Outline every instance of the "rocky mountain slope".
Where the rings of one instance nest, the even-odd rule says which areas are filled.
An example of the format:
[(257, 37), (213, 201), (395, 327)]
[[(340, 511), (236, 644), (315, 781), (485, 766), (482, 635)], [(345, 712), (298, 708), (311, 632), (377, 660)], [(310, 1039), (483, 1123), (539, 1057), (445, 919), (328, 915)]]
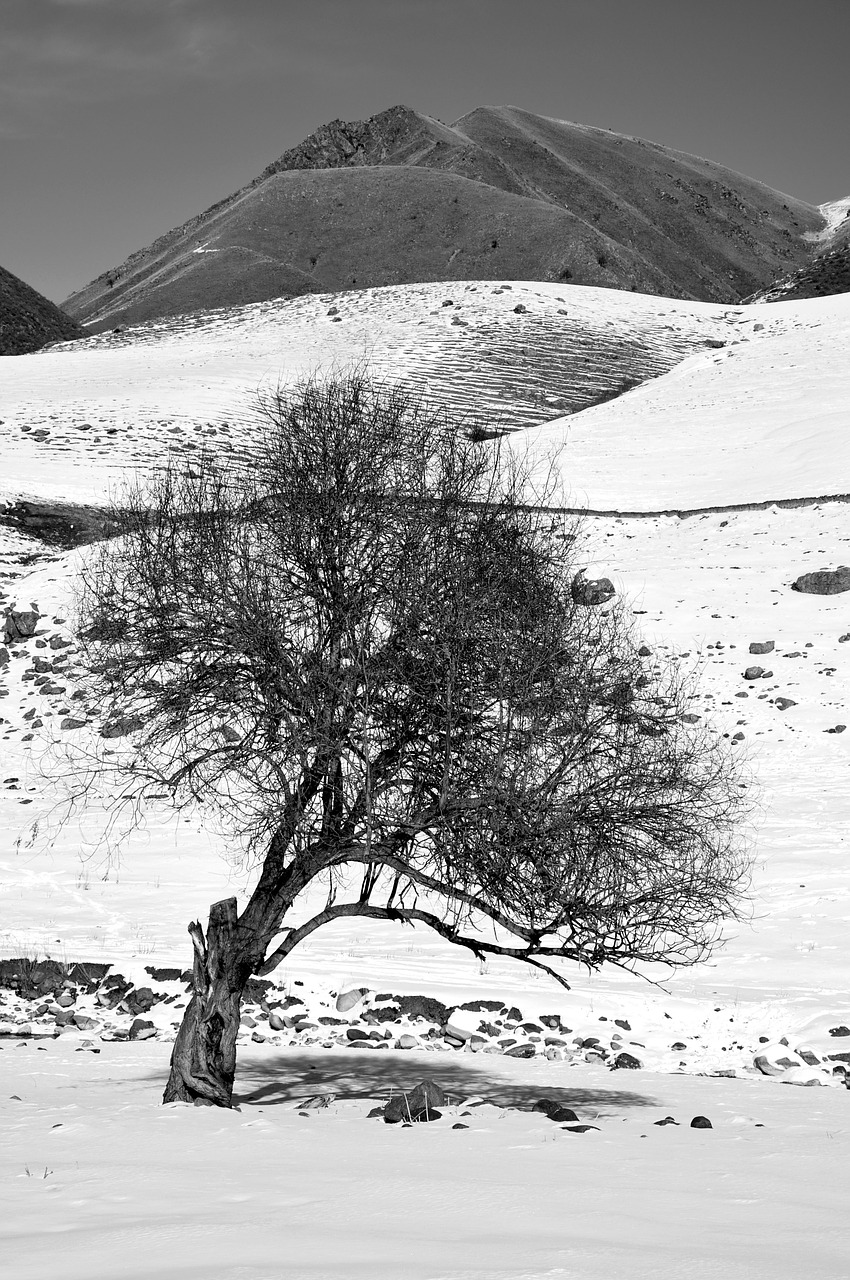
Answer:
[(64, 305), (93, 330), (206, 308), (309, 293), (432, 280), (525, 279), (593, 285), (711, 301), (736, 302), (807, 262), (826, 218), (822, 211), (709, 161), (609, 131), (541, 117), (514, 107), (480, 107), (450, 126), (400, 105), (363, 122), (332, 121), (268, 166), (252, 183), (135, 253), (71, 296)]
[(0, 355), (12, 355), (36, 351), (51, 342), (68, 340), (80, 336), (82, 332), (80, 325), (63, 311), (13, 274), (0, 267)]

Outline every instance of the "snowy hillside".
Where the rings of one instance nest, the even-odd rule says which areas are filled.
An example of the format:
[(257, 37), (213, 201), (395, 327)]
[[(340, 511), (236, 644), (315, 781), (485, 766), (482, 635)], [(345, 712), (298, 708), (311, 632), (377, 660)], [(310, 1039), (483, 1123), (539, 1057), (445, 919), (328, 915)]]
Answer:
[[(608, 1274), (754, 1277), (842, 1275), (850, 1243), (837, 1227), (849, 1143), (844, 1089), (785, 1089), (752, 1068), (756, 1053), (814, 1049), (787, 1082), (843, 1083), (821, 1065), (829, 1051), (850, 1046), (847, 951), (850, 910), (850, 593), (820, 596), (790, 590), (798, 575), (850, 563), (849, 297), (731, 309), (587, 288), (489, 283), (406, 287), (256, 306), (81, 341), (0, 365), (2, 497), (97, 502), (128, 473), (204, 447), (250, 448), (250, 395), (305, 371), (359, 357), (486, 422), (517, 428), (508, 445), (541, 459), (556, 446), (570, 502), (591, 507), (583, 553), (589, 573), (611, 576), (652, 654), (696, 672), (694, 714), (710, 718), (749, 759), (755, 781), (753, 911), (711, 963), (671, 976), (567, 973), (571, 993), (504, 960), (481, 965), (428, 934), (365, 922), (337, 922), (301, 945), (278, 975), (279, 995), (304, 1001), (314, 1030), (243, 1030), (242, 1117), (153, 1110), (183, 988), (164, 983), (147, 1044), (121, 1045), (121, 1020), (80, 992), (78, 1010), (108, 1031), (103, 1047), (74, 1028), (20, 1052), (0, 1038), (0, 1066), (16, 1099), (2, 1104), (15, 1164), (38, 1174), (6, 1188), (9, 1217), (31, 1243), (47, 1216), (69, 1243), (67, 1276), (137, 1277), (141, 1250), (159, 1275), (236, 1277), (279, 1274), (434, 1278)], [(56, 827), (61, 771), (100, 729), (99, 708), (88, 698), (73, 636), (74, 572), (86, 549), (63, 553), (0, 523), (0, 603), (40, 611), (36, 635), (0, 651), (0, 955), (110, 962), (140, 986), (148, 966), (189, 964), (186, 923), (247, 882), (202, 819), (153, 815), (116, 862), (108, 857), (99, 798), (60, 831)], [(452, 1004), (481, 999), (512, 1001), (527, 1019), (558, 1015), (582, 1043), (546, 1057), (535, 1033), (529, 1061), (468, 1055), (433, 1039), (407, 1052), (356, 1055), (339, 1046), (354, 1018), (334, 1016), (327, 995), (352, 986), (378, 993), (426, 993)], [(452, 1104), (441, 1122), (413, 1129), (414, 1153), (396, 1151), (398, 1131), (365, 1119), (370, 1103), (427, 1075), (443, 1078), (455, 1098), (486, 1097), (480, 1113)], [(645, 1070), (611, 1076), (591, 1041), (621, 1042), (617, 1018)], [(564, 1132), (527, 1109), (539, 1095), (555, 1096), (596, 1129)], [(193, 1164), (176, 1214), (158, 1188), (178, 1153)], [(232, 1187), (211, 1186), (208, 1169), (223, 1131), (234, 1158)], [(50, 1275), (52, 1249), (29, 1244), (23, 1280)], [(90, 1248), (71, 1235), (79, 1221), (100, 1241), (109, 1270), (91, 1270)], [(34, 1016), (31, 1005), (7, 998), (0, 1019), (8, 1032)], [(390, 1201), (409, 1224), (404, 1239), (386, 1225)], [(241, 1253), (219, 1223), (225, 1219), (251, 1237)], [(270, 1149), (285, 1153), (272, 1181), (260, 1179)], [(712, 1114), (715, 1134), (686, 1127), (693, 1114)], [(329, 1109), (303, 1110), (310, 1095), (335, 1095)], [(141, 1215), (127, 1206), (142, 1173)], [(685, 1127), (654, 1127), (670, 1113)], [(120, 1119), (105, 1093), (120, 1091)]]

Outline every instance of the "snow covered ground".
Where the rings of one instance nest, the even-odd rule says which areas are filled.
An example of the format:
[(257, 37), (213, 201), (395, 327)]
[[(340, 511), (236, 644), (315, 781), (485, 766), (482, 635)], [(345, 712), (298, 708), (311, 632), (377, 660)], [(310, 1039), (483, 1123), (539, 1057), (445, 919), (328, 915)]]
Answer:
[[(426, 934), (363, 922), (323, 929), (293, 955), (280, 981), (304, 983), (312, 998), (353, 985), (461, 1000), (510, 997), (529, 1018), (551, 1009), (575, 1026), (628, 1018), (650, 1071), (622, 1074), (583, 1064), (439, 1053), (364, 1054), (248, 1042), (240, 1051), (240, 1115), (156, 1107), (169, 1052), (167, 1037), (138, 1044), (84, 1043), (75, 1031), (49, 1042), (0, 1040), (4, 1150), (0, 1190), (0, 1244), (20, 1277), (439, 1277), (600, 1276), (620, 1267), (634, 1276), (745, 1277), (846, 1274), (850, 1243), (842, 1201), (848, 1137), (846, 1089), (793, 1089), (748, 1073), (760, 1040), (822, 1043), (830, 1028), (850, 1024), (847, 947), (850, 918), (850, 732), (831, 732), (849, 718), (850, 594), (820, 597), (789, 590), (798, 574), (850, 562), (849, 505), (840, 500), (777, 505), (850, 492), (850, 297), (727, 309), (567, 286), (483, 284), (398, 288), (257, 307), (90, 340), (0, 363), (1, 494), (97, 501), (132, 466), (152, 466), (202, 445), (247, 446), (246, 391), (354, 355), (456, 402), (531, 423), (553, 418), (554, 400), (575, 398), (575, 413), (511, 437), (511, 446), (537, 452), (558, 444), (566, 489), (594, 510), (653, 513), (764, 503), (764, 508), (589, 518), (584, 552), (588, 573), (611, 576), (652, 650), (699, 672), (696, 713), (709, 716), (748, 753), (760, 795), (751, 835), (755, 856), (752, 915), (711, 963), (662, 979), (664, 990), (623, 974), (570, 974), (572, 993), (500, 961), (480, 965)], [(71, 630), (75, 553), (60, 554), (0, 525), (0, 601), (39, 605), (43, 635), (17, 648), (0, 672), (0, 954), (112, 961), (130, 976), (153, 964), (188, 964), (187, 921), (247, 882), (201, 819), (154, 817), (116, 864), (103, 861), (97, 805), (58, 833), (54, 826), (56, 750), (97, 730), (97, 709), (79, 698)], [(407, 1131), (365, 1119), (370, 1102), (425, 1075), (448, 1080), (456, 1091), (514, 1104), (553, 1092), (601, 1129), (576, 1136), (527, 1111), (492, 1107), (455, 1133), (458, 1115)], [(333, 1107), (303, 1117), (290, 1105), (296, 1097), (336, 1092)], [(608, 402), (580, 410), (637, 375), (655, 379)], [(584, 377), (586, 351), (605, 341), (605, 366)], [(686, 1127), (696, 1113), (713, 1118), (712, 1133)], [(770, 640), (773, 653), (751, 658), (748, 644)], [(742, 671), (756, 662), (771, 674), (746, 682)], [(610, 372), (618, 343), (630, 373)], [(37, 685), (34, 656), (53, 667)], [(670, 1113), (683, 1127), (653, 1125)]]

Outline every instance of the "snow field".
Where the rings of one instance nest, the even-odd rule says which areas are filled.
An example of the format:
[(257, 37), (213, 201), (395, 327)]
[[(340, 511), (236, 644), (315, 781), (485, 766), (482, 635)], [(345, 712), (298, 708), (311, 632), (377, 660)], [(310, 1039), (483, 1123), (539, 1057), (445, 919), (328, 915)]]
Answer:
[[(0, 1187), (0, 1242), (18, 1280), (190, 1280), (266, 1280), (285, 1277), (331, 1280), (475, 1280), (607, 1277), (622, 1271), (637, 1280), (653, 1280), (661, 1273), (701, 1280), (723, 1276), (754, 1280), (796, 1275), (834, 1279), (846, 1273), (849, 1239), (844, 1208), (848, 1139), (845, 1092), (788, 1089), (769, 1083), (608, 1072), (589, 1066), (563, 1077), (556, 1064), (453, 1056), (439, 1062), (420, 1054), (282, 1053), (255, 1045), (241, 1051), (238, 1112), (159, 1106), (167, 1050), (155, 1042), (80, 1050), (64, 1037), (59, 1042), (0, 1049), (3, 1080), (4, 1175)], [(365, 1118), (373, 1105), (430, 1074), (457, 1100), (440, 1121), (405, 1129)], [(555, 1098), (596, 1128), (578, 1134), (525, 1109), (541, 1096)], [(335, 1095), (328, 1108), (305, 1109), (303, 1101), (313, 1095)], [(696, 1114), (709, 1116), (711, 1131), (688, 1127)], [(488, 1099), (483, 1106), (463, 1106), (469, 1096)], [(669, 1115), (680, 1125), (655, 1125)]]
[[(847, 973), (850, 728), (848, 689), (850, 594), (819, 598), (789, 590), (798, 574), (850, 562), (848, 504), (836, 501), (692, 515), (588, 518), (582, 559), (590, 576), (611, 576), (654, 660), (680, 663), (697, 678), (693, 710), (735, 740), (753, 770), (753, 910), (710, 963), (672, 975), (568, 974), (571, 992), (505, 961), (478, 962), (425, 933), (366, 922), (340, 922), (315, 934), (274, 977), (317, 1017), (334, 990), (430, 994), (451, 1005), (482, 997), (513, 1001), (529, 1019), (557, 1012), (576, 1034), (612, 1036), (616, 1018), (631, 1025), (622, 1042), (651, 1070), (613, 1073), (572, 1053), (560, 1062), (445, 1049), (354, 1053), (298, 1031), (254, 1043), (250, 1027), (240, 1037), (239, 1113), (158, 1107), (179, 1002), (155, 1006), (156, 1039), (122, 1045), (71, 1030), (44, 1041), (0, 1037), (0, 1123), (5, 1134), (0, 1182), (0, 1246), (21, 1280), (143, 1277), (405, 1277), (450, 1280), (668, 1274), (698, 1279), (845, 1275), (850, 1241), (843, 1204), (848, 1135), (846, 1089), (779, 1087), (808, 1081), (850, 1020)], [(730, 309), (564, 286), (415, 286), (255, 307), (92, 339), (0, 365), (1, 496), (98, 500), (127, 473), (206, 446), (242, 449), (250, 439), (245, 393), (361, 353), (379, 370), (521, 425), (544, 420), (575, 383), (583, 349), (605, 342), (607, 369), (590, 369), (580, 391), (589, 403), (637, 368), (662, 375), (616, 399), (513, 437), (510, 446), (543, 453), (560, 442), (565, 491), (578, 506), (652, 512), (850, 493), (847, 422), (850, 297)], [(73, 644), (52, 650), (51, 639), (72, 640), (73, 575), (80, 553), (60, 554), (0, 526), (0, 603), (40, 606), (42, 635), (13, 647), (0, 676), (0, 954), (104, 961), (143, 984), (146, 966), (189, 964), (188, 924), (218, 898), (250, 888), (250, 873), (224, 859), (222, 838), (197, 815), (154, 814), (117, 861), (98, 800), (58, 830), (56, 765), (99, 732), (98, 708), (82, 698)], [(451, 1108), (442, 1122), (402, 1130), (365, 1118), (372, 1104), (424, 1077), (490, 1100), (471, 1120)], [(577, 1135), (515, 1106), (552, 1094), (600, 1129)], [(2, 1029), (17, 1035), (29, 1011), (3, 992)], [(330, 1107), (300, 1114), (305, 1096), (336, 1094)], [(758, 1052), (783, 1070), (775, 1079), (752, 1071)], [(36, 657), (53, 665), (46, 683), (35, 684)], [(711, 1117), (712, 1132), (687, 1128), (696, 1113)], [(750, 656), (752, 642), (774, 641), (770, 654)], [(611, 371), (618, 342), (626, 370)], [(744, 680), (752, 664), (769, 674)], [(682, 1125), (655, 1127), (669, 1113)]]

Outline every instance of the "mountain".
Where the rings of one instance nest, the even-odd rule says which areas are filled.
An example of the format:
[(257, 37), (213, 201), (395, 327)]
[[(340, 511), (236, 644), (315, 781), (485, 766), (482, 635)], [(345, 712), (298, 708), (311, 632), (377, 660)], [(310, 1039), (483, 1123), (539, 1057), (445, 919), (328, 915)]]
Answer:
[(134, 254), (71, 296), (64, 306), (93, 330), (201, 309), (309, 293), (434, 280), (531, 279), (610, 287), (715, 302), (736, 302), (806, 263), (826, 218), (822, 211), (709, 161), (609, 131), (541, 117), (514, 107), (480, 107), (450, 126), (400, 105), (362, 122), (332, 121), (274, 161), (253, 182)]
[(0, 355), (13, 355), (36, 351), (51, 342), (68, 340), (81, 336), (82, 330), (79, 324), (63, 311), (13, 274), (0, 267)]

